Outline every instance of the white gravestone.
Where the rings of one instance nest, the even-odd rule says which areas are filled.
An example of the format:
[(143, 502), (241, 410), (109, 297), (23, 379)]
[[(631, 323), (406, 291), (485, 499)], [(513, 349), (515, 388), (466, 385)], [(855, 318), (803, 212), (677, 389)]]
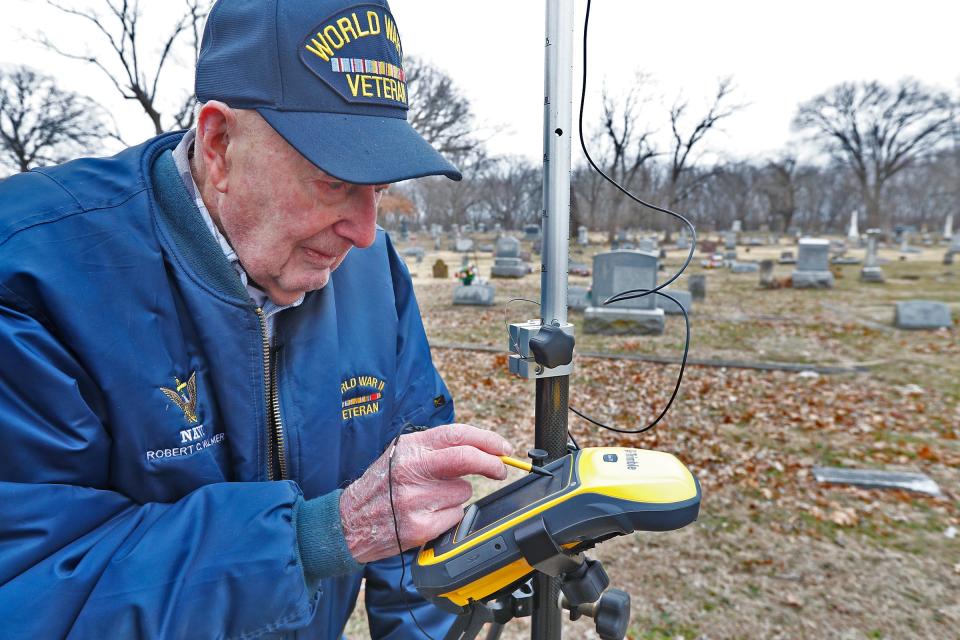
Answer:
[(585, 226), (580, 226), (578, 229), (578, 245), (583, 246), (587, 246), (589, 243), (588, 228)]
[(881, 232), (876, 229), (871, 229), (867, 231), (867, 247), (864, 265), (860, 273), (860, 279), (865, 282), (878, 283), (883, 283), (885, 280), (882, 270), (878, 264), (877, 255), (877, 239)]
[(901, 329), (918, 330), (948, 328), (953, 325), (950, 308), (947, 304), (941, 302), (924, 300), (897, 301), (896, 306), (894, 323), (896, 327)]
[[(593, 272), (592, 301), (596, 305), (615, 294), (628, 290), (643, 289), (653, 289), (656, 285), (658, 258), (657, 254), (635, 251), (612, 251), (594, 256)], [(656, 306), (655, 293), (646, 296), (618, 302), (605, 306), (593, 306), (586, 309), (584, 326), (587, 333), (646, 335), (661, 335), (664, 330), (664, 311)]]
[(854, 210), (851, 214), (851, 218), (847, 235), (847, 241), (853, 245), (858, 245), (860, 241), (860, 236), (858, 228), (858, 211)]
[(495, 260), (491, 272), (491, 277), (502, 278), (523, 278), (529, 271), (526, 264), (520, 257), (520, 252), (521, 248), (519, 240), (511, 236), (504, 236), (497, 240), (495, 251)]
[(794, 289), (819, 288), (832, 288), (834, 284), (834, 277), (829, 268), (829, 256), (830, 242), (824, 239), (808, 238), (801, 238), (798, 244), (798, 255), (795, 272), (791, 275)]
[(490, 284), (475, 281), (469, 285), (460, 285), (454, 289), (453, 301), (453, 305), (488, 306), (494, 305), (495, 287)]

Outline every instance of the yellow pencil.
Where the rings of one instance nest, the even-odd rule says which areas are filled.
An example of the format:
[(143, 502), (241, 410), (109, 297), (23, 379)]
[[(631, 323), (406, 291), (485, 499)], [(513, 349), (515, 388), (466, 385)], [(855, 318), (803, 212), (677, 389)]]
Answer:
[(504, 455), (499, 457), (504, 464), (529, 472), (536, 473), (540, 475), (553, 477), (553, 473), (541, 467)]

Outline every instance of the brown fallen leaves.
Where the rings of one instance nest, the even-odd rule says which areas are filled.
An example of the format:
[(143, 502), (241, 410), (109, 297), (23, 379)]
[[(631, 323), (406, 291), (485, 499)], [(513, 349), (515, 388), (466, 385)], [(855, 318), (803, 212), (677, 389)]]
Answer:
[[(866, 522), (878, 527), (920, 517), (910, 511), (918, 505), (956, 523), (960, 513), (955, 502), (908, 493), (817, 485), (809, 470), (815, 465), (900, 468), (926, 472), (939, 481), (947, 492), (954, 491), (960, 459), (958, 407), (933, 392), (895, 387), (865, 375), (805, 377), (790, 373), (696, 367), (688, 367), (681, 391), (671, 410), (656, 428), (635, 436), (603, 431), (570, 414), (570, 430), (581, 446), (632, 446), (669, 451), (682, 459), (703, 483), (706, 505), (723, 489), (733, 489), (722, 498), (748, 502), (751, 510), (762, 515), (772, 504), (809, 518), (775, 523), (779, 528), (821, 535), (814, 522), (850, 529)], [(437, 348), (434, 357), (455, 398), (458, 420), (492, 428), (511, 440), (520, 452), (534, 445), (534, 382), (516, 379), (508, 373), (506, 355)], [(579, 358), (571, 381), (570, 404), (593, 418), (621, 429), (643, 428), (663, 410), (675, 383), (676, 367), (625, 361)]]

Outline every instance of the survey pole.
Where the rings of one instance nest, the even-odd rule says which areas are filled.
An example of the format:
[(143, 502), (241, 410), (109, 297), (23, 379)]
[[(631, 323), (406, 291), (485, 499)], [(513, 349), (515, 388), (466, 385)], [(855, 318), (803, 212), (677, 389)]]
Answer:
[[(572, 93), (573, 0), (546, 0), (546, 24), (544, 92), (543, 169), (543, 195), (541, 261), (541, 319), (543, 324), (561, 326), (567, 322), (568, 252), (569, 233)], [(536, 380), (536, 417), (535, 446), (546, 451), (550, 461), (566, 454), (568, 407), (569, 375), (541, 377)], [(535, 640), (559, 640), (561, 636), (561, 614), (559, 606), (559, 580), (537, 573), (531, 637)]]

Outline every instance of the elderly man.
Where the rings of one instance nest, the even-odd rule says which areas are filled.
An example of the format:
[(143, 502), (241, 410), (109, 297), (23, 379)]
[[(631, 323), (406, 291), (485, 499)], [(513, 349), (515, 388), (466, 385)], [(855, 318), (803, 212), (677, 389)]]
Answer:
[(160, 136), (109, 159), (84, 159), (10, 178), (0, 184), (0, 435), (4, 452), (0, 482), (0, 637), (152, 638), (261, 637), (333, 638), (341, 635), (364, 578), (373, 637), (419, 637), (407, 608), (434, 637), (442, 636), (451, 620), (402, 582), (399, 550), (410, 550), (456, 523), (471, 492), (465, 474), (503, 478), (509, 445), (494, 433), (454, 424), (452, 399), (432, 364), (408, 272), (376, 222), (377, 203), (387, 184), (424, 175), (460, 175), (408, 126), (401, 44), (395, 21), (384, 1), (356, 4), (340, 0), (220, 0), (210, 14), (197, 67), (198, 122), (195, 131)]

